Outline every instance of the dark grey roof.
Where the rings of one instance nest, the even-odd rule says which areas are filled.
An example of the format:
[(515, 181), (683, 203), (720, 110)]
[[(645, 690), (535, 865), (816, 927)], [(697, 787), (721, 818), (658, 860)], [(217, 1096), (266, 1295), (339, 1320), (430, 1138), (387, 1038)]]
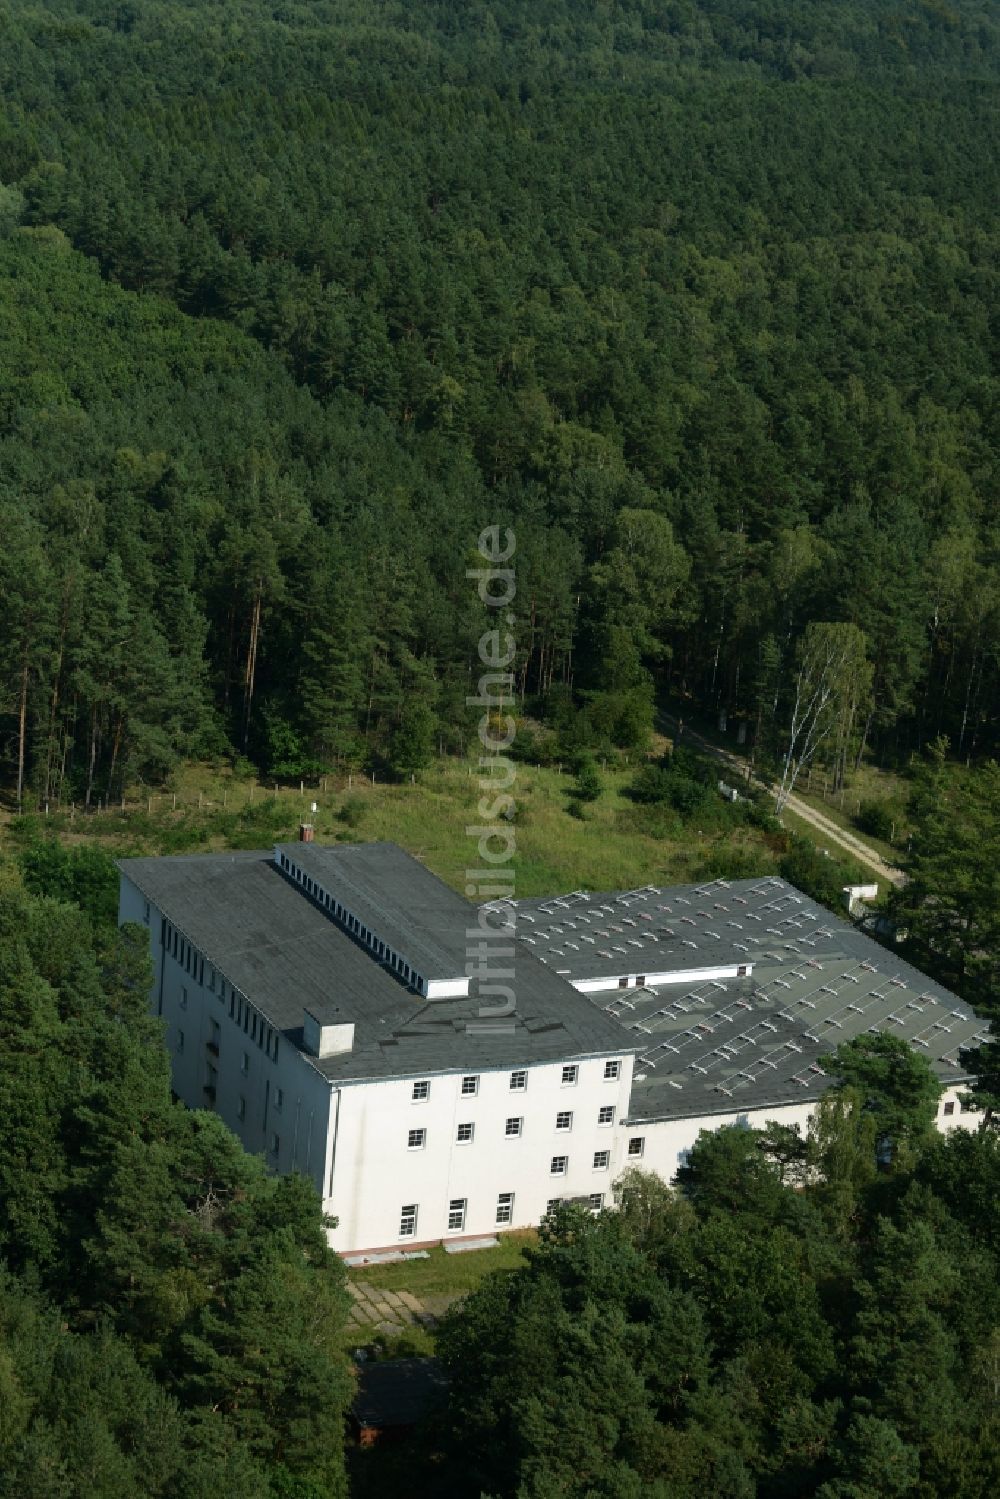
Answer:
[[(517, 903), (518, 933), (523, 937), (522, 915), (572, 911), (606, 923), (606, 907), (638, 917), (666, 905), (697, 920), (692, 941), (714, 943), (724, 921), (739, 920), (754, 967), (752, 977), (581, 996), (553, 966), (559, 955), (543, 964), (523, 940), (515, 945), (513, 986), (517, 1002), (510, 1029), (485, 1029), (476, 997), (429, 1002), (407, 987), (277, 869), (269, 852), (123, 860), (120, 868), (293, 1045), (302, 1046), (302, 1010), (307, 1007), (325, 1023), (355, 1023), (354, 1050), (312, 1063), (330, 1079), (344, 1081), (525, 1065), (594, 1055), (638, 1052), (630, 1111), (633, 1120), (743, 1111), (815, 1099), (827, 1085), (816, 1058), (852, 1036), (879, 1029), (903, 1036), (927, 1057), (942, 1080), (962, 1081), (957, 1052), (984, 1039), (986, 1026), (955, 996), (778, 878), (586, 897)], [(384, 857), (401, 902), (412, 885), (420, 894), (406, 921), (452, 914), (465, 968), (465, 933), (473, 907), (449, 890), (436, 907), (428, 883), (437, 879), (392, 845), (369, 845), (368, 870)], [(708, 966), (700, 946), (682, 949), (677, 968)], [(581, 941), (574, 976), (596, 976)]]
[(822, 931), (834, 918), (780, 878), (768, 877), (754, 880), (725, 881), (666, 888), (647, 886), (631, 891), (596, 894), (580, 891), (564, 896), (500, 903), (514, 912), (518, 937), (537, 957), (572, 980), (628, 973), (672, 971), (755, 962), (760, 951), (794, 934), (806, 940)]
[[(516, 1008), (508, 1029), (485, 1029), (477, 997), (431, 1002), (409, 989), (279, 871), (270, 852), (121, 860), (120, 869), (290, 1043), (301, 1047), (304, 1007), (326, 1022), (355, 1023), (353, 1051), (312, 1062), (329, 1079), (343, 1081), (514, 1066), (637, 1049), (641, 1043), (527, 952), (518, 950), (513, 960)], [(461, 908), (463, 938), (471, 906), (456, 896)]]
[(627, 991), (592, 998), (646, 1044), (636, 1060), (629, 1115), (633, 1120), (737, 1112), (813, 1100), (829, 1085), (817, 1059), (846, 1040), (873, 1030), (901, 1036), (925, 1056), (942, 1082), (962, 1082), (958, 1051), (985, 1039), (986, 1024), (956, 997), (856, 929), (823, 911), (823, 928), (803, 924), (800, 934), (758, 952), (752, 977)]
[(439, 1360), (435, 1358), (411, 1358), (362, 1363), (358, 1369), (358, 1391), (352, 1407), (354, 1416), (361, 1427), (390, 1428), (414, 1425), (446, 1399), (449, 1381)]
[(353, 915), (402, 956), (425, 978), (447, 978), (465, 974), (467, 930), (474, 907), (396, 844), (385, 842), (332, 846), (297, 842), (277, 845), (282, 852), (329, 892), (338, 896)]

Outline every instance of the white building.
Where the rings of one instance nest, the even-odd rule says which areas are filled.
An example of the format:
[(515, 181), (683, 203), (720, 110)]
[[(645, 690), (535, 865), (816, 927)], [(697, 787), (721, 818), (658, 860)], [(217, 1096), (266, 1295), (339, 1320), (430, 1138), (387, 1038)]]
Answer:
[(983, 1038), (983, 1026), (954, 997), (777, 878), (495, 904), (484, 918), (513, 955), (490, 966), (512, 969), (513, 1014), (497, 1017), (497, 1000), (478, 995), (480, 913), (394, 844), (320, 846), (306, 840), (264, 852), (122, 860), (120, 919), (148, 925), (154, 966), (153, 1009), (165, 1022), (176, 1094), (189, 1106), (214, 1108), (251, 1151), (264, 1154), (273, 1169), (310, 1175), (337, 1224), (330, 1243), (343, 1254), (406, 1247), (537, 1224), (555, 1200), (574, 1197), (600, 1208), (623, 1169), (636, 1164), (670, 1178), (701, 1130), (727, 1123), (804, 1122), (827, 1082), (815, 1058), (863, 1030), (891, 1029), (922, 1049), (946, 1084), (939, 1110), (940, 1127), (974, 1127), (976, 1116), (961, 1112), (958, 1050)]

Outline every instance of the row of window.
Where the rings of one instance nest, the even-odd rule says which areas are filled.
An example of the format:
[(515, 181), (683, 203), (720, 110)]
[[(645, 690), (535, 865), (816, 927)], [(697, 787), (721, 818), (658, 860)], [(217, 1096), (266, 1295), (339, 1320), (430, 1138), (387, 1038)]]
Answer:
[[(598, 1212), (604, 1208), (605, 1193), (590, 1193), (588, 1197), (588, 1207), (593, 1212)], [(547, 1200), (545, 1217), (550, 1217), (565, 1199), (558, 1197)]]
[[(527, 1087), (528, 1072), (524, 1069), (516, 1069), (509, 1074), (509, 1091), (525, 1091)], [(479, 1093), (480, 1075), (467, 1075), (462, 1078), (460, 1088), (461, 1096), (475, 1096)], [(421, 1080), (413, 1082), (411, 1097), (414, 1102), (426, 1101), (430, 1095), (430, 1080)], [(562, 1086), (575, 1086), (579, 1080), (579, 1066), (575, 1064), (568, 1064), (562, 1067), (561, 1082)], [(604, 1081), (616, 1081), (621, 1076), (621, 1060), (610, 1060), (604, 1063)]]
[[(466, 1227), (468, 1199), (451, 1199), (448, 1204), (447, 1227), (448, 1232), (462, 1232)], [(419, 1204), (402, 1205), (400, 1216), (399, 1238), (416, 1238), (419, 1213)], [(498, 1194), (495, 1213), (495, 1222), (498, 1227), (513, 1223), (515, 1194), (511, 1192), (502, 1192)], [(604, 1207), (604, 1193), (593, 1193), (588, 1195), (588, 1206), (595, 1213)], [(551, 1215), (563, 1200), (559, 1197), (548, 1200), (546, 1207), (546, 1216)]]
[[(411, 1150), (423, 1149), (426, 1144), (428, 1132), (425, 1128), (414, 1128), (407, 1131), (407, 1148)], [(505, 1121), (505, 1138), (519, 1138), (523, 1134), (524, 1116), (511, 1116)], [(475, 1123), (470, 1121), (457, 1124), (456, 1143), (463, 1144), (473, 1143), (475, 1135)], [(572, 1131), (574, 1115), (570, 1110), (556, 1113), (555, 1128), (558, 1133)], [(597, 1124), (602, 1127), (613, 1126), (615, 1119), (615, 1106), (606, 1106), (599, 1109)], [(629, 1140), (629, 1154), (637, 1154), (631, 1148), (635, 1141)]]
[[(564, 1175), (568, 1173), (569, 1158), (565, 1155), (556, 1155), (551, 1158), (550, 1175)], [(607, 1170), (610, 1166), (611, 1151), (607, 1150), (602, 1150), (594, 1153), (592, 1166), (592, 1170)]]
[(973, 1101), (964, 1101), (960, 1099), (956, 1102), (955, 1100), (948, 1100), (943, 1103), (941, 1112), (945, 1116), (951, 1116), (956, 1113), (971, 1112), (978, 1112), (978, 1105)]
[[(641, 988), (647, 984), (647, 975), (637, 975), (633, 977), (628, 975), (618, 977), (617, 983), (620, 989)], [(738, 965), (737, 970), (737, 977), (747, 976), (749, 969), (749, 965)], [(684, 945), (695, 946), (693, 942)], [(715, 933), (709, 933), (710, 937)], [(621, 951), (626, 950), (622, 947)]]
[[(227, 986), (226, 979), (209, 964), (207, 988), (214, 992), (220, 1003), (225, 1003), (228, 994), (230, 1018), (274, 1061), (278, 1060), (279, 1034), (233, 985)], [(164, 951), (173, 956), (178, 963), (200, 986), (205, 987), (205, 960), (196, 952), (188, 941), (164, 918), (162, 922), (162, 940)], [(179, 1003), (181, 1010), (187, 1010), (189, 1001), (188, 987), (182, 985)]]
[(419, 989), (422, 983), (420, 976), (406, 961), (316, 882), (311, 877), (307, 876), (285, 855), (280, 854), (280, 867), (292, 878), (346, 930), (360, 939), (407, 983)]
[[(411, 1151), (421, 1151), (426, 1145), (427, 1131), (422, 1128), (408, 1131), (407, 1149)], [(644, 1137), (631, 1137), (628, 1142), (627, 1155), (631, 1159), (641, 1158), (644, 1153)], [(458, 1125), (457, 1144), (470, 1144), (474, 1138), (474, 1124), (467, 1123)], [(601, 1150), (594, 1153), (592, 1170), (609, 1169), (611, 1150)], [(565, 1174), (568, 1169), (568, 1157), (563, 1154), (551, 1157), (550, 1174)], [(512, 1118), (507, 1120), (505, 1133), (508, 1138), (518, 1137), (522, 1134), (523, 1118)]]

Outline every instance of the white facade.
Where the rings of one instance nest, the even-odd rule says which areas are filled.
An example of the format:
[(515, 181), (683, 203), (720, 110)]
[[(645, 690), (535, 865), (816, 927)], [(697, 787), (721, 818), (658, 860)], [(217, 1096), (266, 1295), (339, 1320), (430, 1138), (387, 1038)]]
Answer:
[(753, 969), (752, 962), (690, 969), (643, 973), (631, 973), (593, 978), (569, 980), (578, 992), (587, 994), (635, 987), (654, 988), (675, 985), (696, 985), (705, 982), (751, 976)]
[(321, 1194), (328, 1179), (336, 1101), (330, 1084), (306, 1054), (265, 1030), (266, 1022), (199, 953), (190, 964), (165, 949), (160, 938), (165, 917), (124, 875), (121, 882), (120, 921), (135, 921), (149, 927), (154, 971), (151, 1006), (166, 1024), (165, 1040), (172, 1057), (172, 1083), (175, 1094), (191, 1108), (213, 1108), (251, 1153), (263, 1155), (274, 1170), (298, 1171), (312, 1179)]
[[(536, 1225), (554, 1199), (575, 1197), (611, 1203), (611, 1182), (620, 1171), (624, 1136), (619, 1122), (626, 1113), (631, 1085), (630, 1055), (477, 1073), (437, 1074), (352, 1085), (341, 1090), (331, 1188), (324, 1206), (339, 1219), (330, 1243), (341, 1251), (394, 1247)], [(404, 1209), (415, 1209), (415, 1222), (404, 1222)]]
[[(699, 1116), (693, 1118), (631, 1123), (626, 1127), (621, 1145), (620, 1169), (631, 1166), (654, 1172), (668, 1182), (685, 1162), (701, 1131), (736, 1125), (749, 1129), (762, 1129), (771, 1121), (806, 1132), (815, 1107), (815, 1101), (775, 1105), (742, 1111)], [(981, 1121), (979, 1113), (962, 1106), (961, 1097), (965, 1090), (957, 1085), (943, 1089), (938, 1102), (936, 1128), (946, 1134), (956, 1129), (977, 1130)]]

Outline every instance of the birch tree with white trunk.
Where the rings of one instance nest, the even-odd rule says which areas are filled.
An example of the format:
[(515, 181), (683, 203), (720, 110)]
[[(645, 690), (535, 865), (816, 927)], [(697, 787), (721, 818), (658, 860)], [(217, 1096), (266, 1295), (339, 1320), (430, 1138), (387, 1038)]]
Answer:
[(781, 776), (776, 790), (775, 813), (779, 816), (789, 801), (800, 774), (811, 765), (822, 748), (836, 734), (851, 731), (845, 721), (849, 716), (851, 721), (871, 696), (872, 668), (866, 653), (866, 636), (857, 626), (847, 623), (814, 622), (806, 628), (798, 649), (796, 674), (791, 699), (788, 731), (781, 763)]

